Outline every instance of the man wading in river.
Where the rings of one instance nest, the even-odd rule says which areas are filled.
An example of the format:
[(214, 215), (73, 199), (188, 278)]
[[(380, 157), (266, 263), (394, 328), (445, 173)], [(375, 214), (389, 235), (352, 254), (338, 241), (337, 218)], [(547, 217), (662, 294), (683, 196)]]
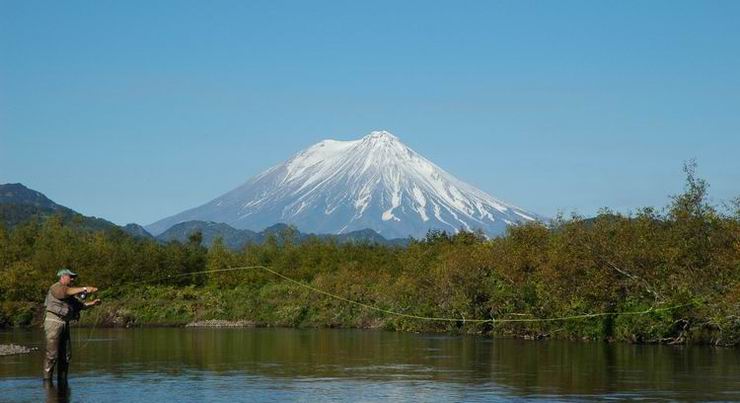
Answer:
[(96, 287), (87, 286), (81, 287), (71, 287), (77, 275), (68, 269), (61, 269), (57, 274), (59, 281), (51, 286), (46, 297), (45, 304), (46, 311), (44, 325), (46, 337), (46, 349), (43, 367), (43, 376), (45, 381), (51, 381), (56, 364), (58, 368), (58, 379), (61, 383), (66, 381), (71, 352), (70, 333), (70, 321), (79, 319), (80, 311), (94, 306), (100, 303), (99, 299), (87, 302), (83, 302), (88, 293), (93, 293), (97, 291)]

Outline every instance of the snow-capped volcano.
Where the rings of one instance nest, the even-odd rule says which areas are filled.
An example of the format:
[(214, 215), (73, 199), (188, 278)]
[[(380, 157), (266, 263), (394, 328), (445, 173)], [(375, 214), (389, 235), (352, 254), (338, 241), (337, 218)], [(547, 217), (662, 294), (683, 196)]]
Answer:
[(287, 161), (252, 178), (239, 187), (203, 205), (148, 225), (147, 230), (156, 235), (178, 223), (191, 220), (222, 222), (240, 229), (258, 230), (277, 223), (293, 224), (305, 232), (338, 234), (361, 229), (370, 228), (387, 238), (413, 236), (422, 238), (431, 228), (455, 232), (461, 229), (473, 230), (482, 229), (489, 237), (501, 234), (507, 226), (535, 220), (538, 216), (498, 200), (478, 189), (457, 179), (400, 142), (398, 138), (386, 131), (375, 131), (358, 140), (350, 141), (324, 140), (297, 154)]

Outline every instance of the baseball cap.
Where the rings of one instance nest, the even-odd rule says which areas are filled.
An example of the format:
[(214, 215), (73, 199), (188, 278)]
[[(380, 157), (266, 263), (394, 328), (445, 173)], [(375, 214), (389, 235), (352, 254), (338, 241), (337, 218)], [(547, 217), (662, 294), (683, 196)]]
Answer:
[(57, 276), (60, 277), (64, 275), (68, 275), (76, 278), (77, 274), (66, 268), (63, 268), (57, 272)]

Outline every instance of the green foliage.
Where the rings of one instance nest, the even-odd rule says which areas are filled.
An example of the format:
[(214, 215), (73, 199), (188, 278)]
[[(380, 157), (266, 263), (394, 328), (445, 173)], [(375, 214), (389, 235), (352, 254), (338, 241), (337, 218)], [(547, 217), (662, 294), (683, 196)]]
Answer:
[[(628, 217), (605, 209), (593, 219), (559, 217), (550, 227), (534, 223), (510, 228), (505, 236), (488, 240), (481, 233), (429, 231), (425, 239), (411, 241), (406, 248), (382, 246), (370, 243), (342, 243), (314, 236), (297, 243), (293, 227), (269, 236), (263, 244), (250, 244), (235, 253), (218, 238), (207, 251), (202, 245), (202, 235), (196, 232), (184, 243), (174, 242), (162, 244), (152, 240), (134, 238), (118, 230), (99, 232), (82, 231), (59, 218), (31, 220), (10, 230), (0, 227), (0, 326), (27, 325), (40, 318), (40, 303), (59, 266), (71, 267), (80, 273), (80, 282), (101, 287), (104, 304), (83, 316), (83, 323), (122, 326), (154, 324), (180, 324), (203, 319), (249, 320), (272, 326), (378, 327), (397, 330), (503, 334), (530, 337), (559, 337), (647, 342), (700, 342), (731, 345), (740, 343), (740, 198), (723, 213), (707, 203), (707, 184), (696, 176), (694, 163), (686, 164), (686, 192), (674, 197), (664, 213), (648, 207)], [(509, 319), (553, 318), (604, 312), (633, 312), (685, 304), (680, 309), (637, 315), (605, 315), (587, 319), (537, 322), (505, 322)], [(429, 321), (394, 315), (387, 311), (427, 317), (452, 318), (448, 321)], [(254, 266), (266, 266), (305, 285), (298, 285)], [(471, 323), (469, 319), (489, 319), (489, 323)]]

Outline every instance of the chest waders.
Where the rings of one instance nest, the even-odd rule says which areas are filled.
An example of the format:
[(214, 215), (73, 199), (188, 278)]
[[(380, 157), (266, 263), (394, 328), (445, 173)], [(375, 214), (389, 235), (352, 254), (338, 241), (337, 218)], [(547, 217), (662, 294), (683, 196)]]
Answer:
[(63, 299), (56, 298), (52, 293), (50, 288), (45, 300), (45, 306), (46, 310), (44, 323), (44, 327), (46, 339), (46, 348), (43, 366), (43, 374), (44, 380), (50, 380), (53, 376), (55, 366), (59, 368), (57, 374), (59, 382), (65, 382), (67, 377), (69, 363), (71, 356), (70, 327), (70, 321), (75, 320), (79, 318), (79, 313), (82, 304), (73, 297), (69, 296)]

